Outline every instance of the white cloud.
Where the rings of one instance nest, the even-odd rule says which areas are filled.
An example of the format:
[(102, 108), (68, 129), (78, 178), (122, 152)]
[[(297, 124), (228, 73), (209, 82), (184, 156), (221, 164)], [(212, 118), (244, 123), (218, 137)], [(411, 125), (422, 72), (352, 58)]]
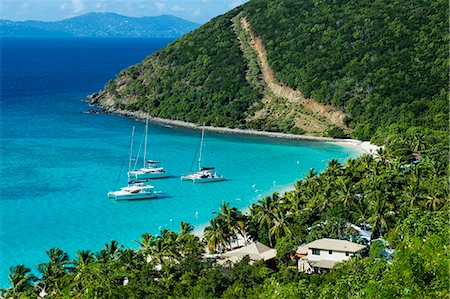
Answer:
[(78, 13), (84, 10), (84, 4), (82, 0), (72, 0), (72, 9), (74, 13)]
[(28, 9), (29, 5), (29, 2), (26, 2), (22, 4), (21, 7), (24, 11), (25, 10)]
[(165, 4), (161, 2), (155, 2), (155, 5), (158, 11), (158, 12), (162, 12), (165, 8)]
[(186, 9), (178, 5), (174, 5), (172, 8), (172, 11), (177, 12), (182, 12), (186, 10)]

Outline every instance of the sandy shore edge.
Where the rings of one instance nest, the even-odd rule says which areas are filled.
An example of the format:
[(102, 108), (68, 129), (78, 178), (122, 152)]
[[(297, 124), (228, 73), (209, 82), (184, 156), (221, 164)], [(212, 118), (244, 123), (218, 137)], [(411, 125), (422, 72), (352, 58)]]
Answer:
[[(289, 133), (273, 132), (261, 131), (249, 129), (242, 129), (221, 127), (205, 126), (206, 130), (218, 133), (233, 135), (245, 135), (265, 137), (290, 140), (322, 142), (327, 142), (351, 148), (361, 154), (365, 154), (376, 155), (377, 151), (380, 147), (367, 141), (362, 141), (354, 139), (339, 139), (327, 137), (323, 137), (291, 134)], [(150, 117), (147, 113), (140, 111), (130, 111), (118, 109), (111, 111), (106, 108), (105, 111), (110, 114), (132, 118), (140, 121), (144, 121), (148, 118), (149, 122), (150, 122), (166, 126), (172, 126), (198, 130), (202, 127), (193, 123), (177, 120), (173, 120), (155, 117)]]

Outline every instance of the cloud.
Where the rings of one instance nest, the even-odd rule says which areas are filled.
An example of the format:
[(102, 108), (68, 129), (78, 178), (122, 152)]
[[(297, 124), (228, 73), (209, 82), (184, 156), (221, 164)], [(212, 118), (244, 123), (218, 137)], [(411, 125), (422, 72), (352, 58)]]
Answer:
[(177, 12), (182, 12), (186, 10), (186, 9), (178, 5), (174, 5), (172, 8), (172, 11)]
[(159, 2), (155, 2), (155, 5), (158, 11), (158, 12), (162, 12), (165, 8), (165, 3)]
[(25, 10), (28, 9), (29, 5), (29, 2), (26, 2), (22, 4), (21, 7), (24, 11)]
[(74, 13), (78, 13), (84, 10), (84, 4), (82, 0), (72, 0), (72, 9)]

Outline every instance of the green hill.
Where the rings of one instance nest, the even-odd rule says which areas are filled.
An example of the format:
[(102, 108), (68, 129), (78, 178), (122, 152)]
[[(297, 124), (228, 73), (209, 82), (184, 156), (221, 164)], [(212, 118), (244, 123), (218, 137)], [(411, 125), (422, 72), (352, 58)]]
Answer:
[(141, 63), (123, 70), (116, 79), (107, 84), (105, 90), (91, 97), (92, 103), (108, 107), (111, 112), (119, 109), (147, 111), (152, 116), (213, 125), (323, 135), (349, 134), (354, 137), (364, 139), (382, 135), (390, 131), (403, 131), (414, 126), (423, 126), (437, 130), (446, 130), (448, 126), (447, 84), (448, 46), (446, 15), (448, 8), (444, 1), (425, 1), (389, 2), (382, 0), (349, 2), (333, 1), (253, 0), (213, 20), (148, 57)]

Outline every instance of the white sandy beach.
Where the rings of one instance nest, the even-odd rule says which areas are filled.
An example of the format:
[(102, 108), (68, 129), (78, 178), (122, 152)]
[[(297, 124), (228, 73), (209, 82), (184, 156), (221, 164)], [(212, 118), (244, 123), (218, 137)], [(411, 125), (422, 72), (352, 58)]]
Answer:
[[(206, 130), (224, 134), (237, 135), (248, 135), (265, 137), (292, 140), (299, 140), (323, 142), (328, 142), (343, 146), (350, 147), (362, 154), (376, 155), (377, 151), (380, 147), (369, 142), (352, 139), (338, 139), (334, 138), (313, 136), (292, 134), (288, 133), (274, 132), (261, 131), (249, 129), (242, 129), (221, 127), (205, 126)], [(178, 120), (173, 120), (154, 117), (150, 117), (147, 113), (140, 111), (115, 110), (110, 113), (133, 118), (141, 121), (145, 121), (148, 118), (150, 122), (170, 126), (182, 127), (192, 129), (201, 129), (201, 126), (196, 124)]]

